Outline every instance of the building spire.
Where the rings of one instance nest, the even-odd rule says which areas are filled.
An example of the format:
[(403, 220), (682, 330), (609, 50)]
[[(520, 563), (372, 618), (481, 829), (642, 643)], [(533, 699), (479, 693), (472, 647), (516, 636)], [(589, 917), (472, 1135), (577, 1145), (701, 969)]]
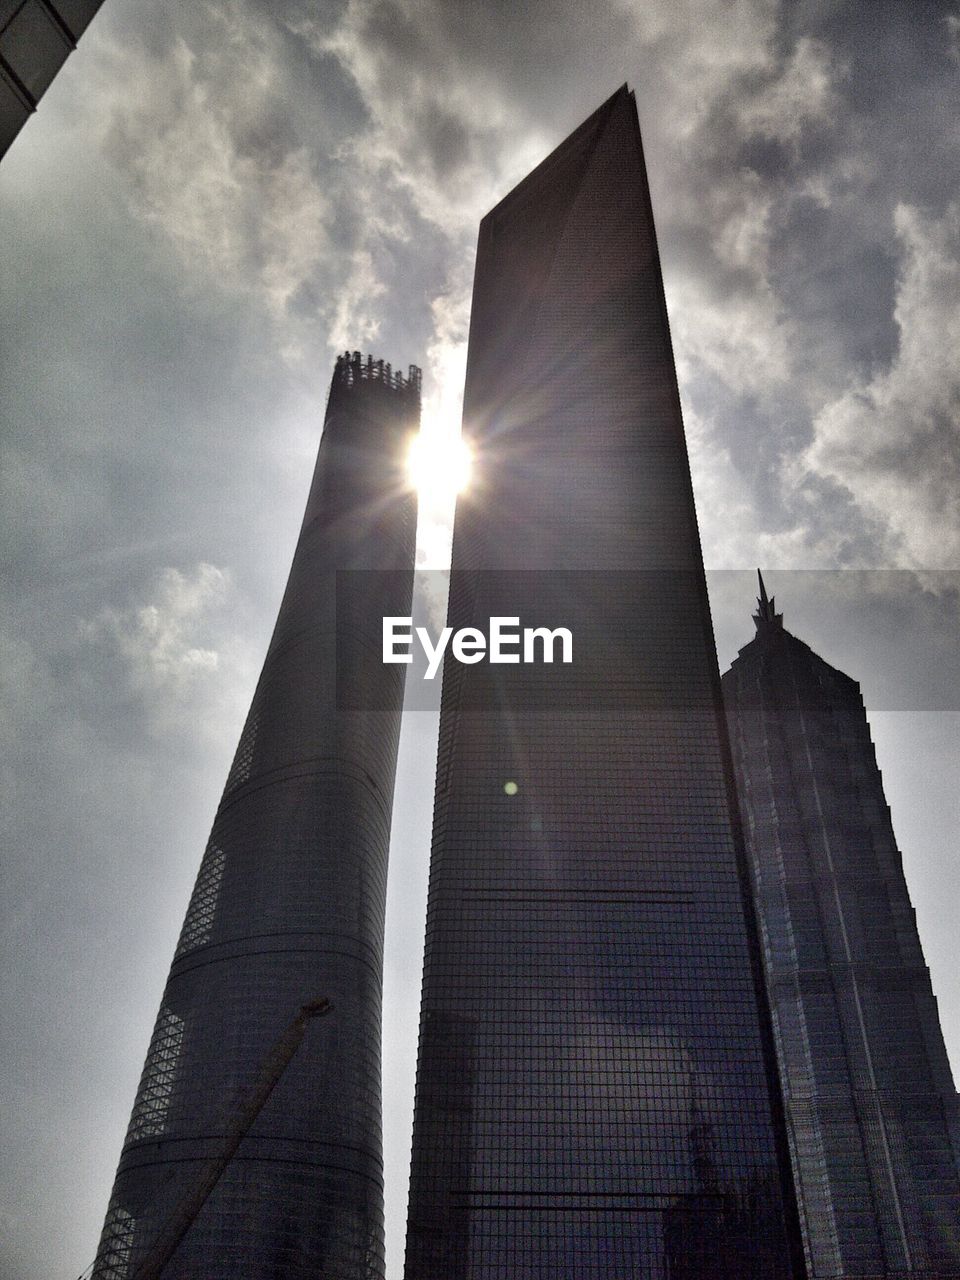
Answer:
[(770, 628), (783, 629), (783, 615), (775, 612), (775, 597), (768, 598), (760, 569), (758, 568), (759, 595), (757, 601), (757, 611), (753, 616), (758, 632)]

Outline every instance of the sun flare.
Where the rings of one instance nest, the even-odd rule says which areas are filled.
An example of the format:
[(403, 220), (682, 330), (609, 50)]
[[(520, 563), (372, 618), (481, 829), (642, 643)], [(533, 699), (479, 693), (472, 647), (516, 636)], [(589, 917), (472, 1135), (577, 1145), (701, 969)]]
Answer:
[(448, 501), (466, 489), (470, 479), (472, 455), (468, 445), (461, 438), (442, 433), (422, 431), (411, 440), (407, 461), (408, 474), (422, 501), (435, 503)]

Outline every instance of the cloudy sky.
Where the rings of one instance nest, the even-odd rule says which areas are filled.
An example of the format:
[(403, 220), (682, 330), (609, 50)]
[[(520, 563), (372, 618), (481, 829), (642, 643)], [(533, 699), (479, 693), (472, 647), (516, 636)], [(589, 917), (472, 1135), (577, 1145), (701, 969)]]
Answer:
[[(109, 0), (0, 167), (0, 402), (4, 576), (0, 620), (5, 877), (2, 897), (5, 1154), (0, 1269), (11, 1280), (71, 1280), (91, 1261), (147, 1042), (180, 922), (285, 582), (315, 454), (333, 356), (345, 346), (425, 369), (425, 425), (439, 437), (457, 431), (474, 245), (478, 218), (624, 80), (637, 89), (707, 560), (723, 667), (750, 636), (754, 564), (767, 566), (790, 628), (862, 682), (953, 1062), (960, 1069), (960, 996), (955, 971), (960, 754), (960, 202), (960, 2), (899, 0), (594, 0), (381, 0)], [(388, 927), (385, 1086), (390, 1277), (400, 1275), (436, 719), (421, 711), (407, 717), (399, 775)], [(443, 511), (427, 511), (420, 536), (425, 563), (443, 560)]]

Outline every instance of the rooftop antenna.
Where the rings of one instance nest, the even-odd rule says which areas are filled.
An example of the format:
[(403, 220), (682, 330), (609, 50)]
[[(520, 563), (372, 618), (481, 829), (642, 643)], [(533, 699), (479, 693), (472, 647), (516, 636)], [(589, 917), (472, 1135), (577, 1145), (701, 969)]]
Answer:
[(758, 568), (759, 595), (757, 601), (757, 611), (753, 616), (758, 632), (770, 628), (783, 629), (783, 615), (775, 612), (775, 597), (768, 597), (760, 569)]

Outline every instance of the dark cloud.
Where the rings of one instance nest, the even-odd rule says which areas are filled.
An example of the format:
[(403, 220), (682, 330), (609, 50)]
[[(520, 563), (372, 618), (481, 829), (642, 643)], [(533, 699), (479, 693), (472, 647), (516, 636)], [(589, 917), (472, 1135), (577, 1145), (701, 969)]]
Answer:
[(792, 313), (811, 337), (805, 356), (807, 378), (815, 377), (818, 369), (836, 366), (868, 375), (889, 366), (900, 342), (894, 315), (897, 264), (891, 244), (850, 235), (849, 218), (844, 207), (827, 206), (806, 194), (786, 205), (781, 222), (771, 237), (771, 277), (775, 287), (788, 296)]
[[(960, 232), (955, 196), (960, 142), (953, 115), (960, 13), (938, 3), (853, 4), (851, 0), (677, 0), (670, 7), (623, 0), (472, 4), (433, 0), (247, 0), (158, 7), (111, 0), (0, 167), (2, 343), (3, 534), (8, 560), (0, 633), (5, 672), (3, 779), (9, 848), (3, 919), (6, 1036), (13, 1099), (3, 1271), (18, 1280), (76, 1274), (92, 1255), (138, 1072), (181, 915), (284, 582), (312, 466), (333, 352), (346, 345), (425, 368), (425, 418), (439, 439), (456, 425), (478, 218), (623, 80), (637, 88), (707, 560), (712, 566), (958, 568)], [(881, 725), (877, 740), (947, 1026), (956, 1046), (960, 1009), (949, 989), (953, 836), (958, 720), (946, 692), (956, 673), (957, 588), (942, 575), (892, 577), (885, 588), (820, 588), (798, 573), (777, 588), (793, 630), (864, 682)], [(425, 713), (408, 721), (396, 826), (387, 979), (388, 1220), (395, 1276), (402, 1234), (435, 720)], [(724, 661), (749, 637), (753, 583), (734, 577), (711, 582)], [(422, 522), (422, 558), (435, 564), (449, 536), (440, 506)]]

